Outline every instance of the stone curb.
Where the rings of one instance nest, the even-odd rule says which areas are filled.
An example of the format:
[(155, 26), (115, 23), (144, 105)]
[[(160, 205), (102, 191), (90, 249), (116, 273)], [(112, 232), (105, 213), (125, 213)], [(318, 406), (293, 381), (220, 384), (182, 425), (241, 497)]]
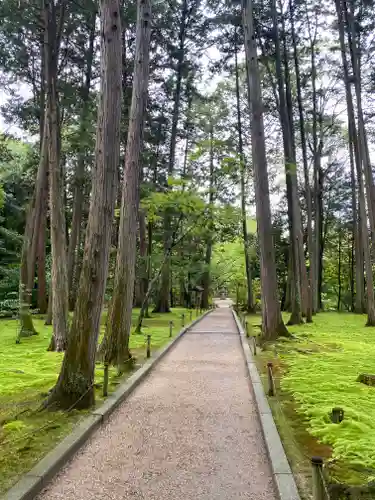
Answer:
[(239, 332), (242, 349), (251, 385), (255, 400), (263, 434), (268, 454), (271, 464), (274, 481), (280, 500), (301, 500), (298, 490), (275, 423), (272, 414), (268, 401), (264, 392), (263, 386), (250, 348), (246, 338), (246, 335), (235, 311), (232, 309), (233, 316)]
[(212, 310), (208, 310), (198, 318), (184, 328), (165, 346), (158, 351), (153, 358), (148, 361), (113, 392), (100, 407), (96, 409), (86, 418), (62, 441), (15, 484), (2, 498), (2, 500), (33, 500), (49, 482), (83, 445), (98, 427), (106, 421), (112, 413), (133, 391), (145, 378), (149, 373), (188, 330), (203, 319)]

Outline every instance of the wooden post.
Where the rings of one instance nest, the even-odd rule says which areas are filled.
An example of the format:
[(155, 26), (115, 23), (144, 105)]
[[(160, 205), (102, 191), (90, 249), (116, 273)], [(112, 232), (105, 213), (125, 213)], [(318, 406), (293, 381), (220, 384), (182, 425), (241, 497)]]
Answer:
[(149, 358), (150, 358), (151, 354), (151, 335), (147, 335), (147, 344), (146, 357)]
[(252, 337), (253, 341), (253, 353), (255, 357), (257, 354), (256, 338), (255, 336)]
[(173, 321), (170, 321), (169, 324), (169, 335), (170, 339), (172, 337), (173, 325)]
[(183, 328), (185, 325), (185, 315), (186, 314), (182, 313), (181, 318), (181, 324)]
[(313, 496), (313, 500), (327, 500), (325, 493), (324, 480), (322, 475), (323, 469), (323, 459), (320, 457), (311, 457), (312, 468)]
[(248, 339), (250, 335), (249, 334), (249, 326), (247, 320), (245, 320), (245, 326), (246, 336)]
[(337, 424), (343, 421), (344, 417), (344, 411), (343, 409), (339, 407), (332, 408), (331, 419), (332, 422)]
[(276, 390), (275, 392), (275, 388), (272, 370), (273, 364), (270, 362), (267, 363), (268, 378), (269, 388), (268, 395), (272, 397), (273, 396), (275, 396)]
[(108, 396), (108, 392), (109, 374), (109, 365), (106, 361), (104, 364), (104, 370), (103, 389), (103, 397), (107, 397)]

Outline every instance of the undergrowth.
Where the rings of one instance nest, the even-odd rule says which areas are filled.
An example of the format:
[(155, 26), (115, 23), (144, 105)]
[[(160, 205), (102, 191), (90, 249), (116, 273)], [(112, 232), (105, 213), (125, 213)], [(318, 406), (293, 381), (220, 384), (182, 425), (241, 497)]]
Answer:
[[(280, 341), (261, 354), (263, 369), (266, 360), (274, 360), (277, 365), (276, 372), (282, 393), (278, 396), (280, 409), (294, 431), (294, 437), (299, 438), (298, 434), (305, 434), (299, 442), (309, 456), (316, 454), (316, 447), (320, 442), (322, 455), (328, 452), (327, 463), (331, 481), (353, 485), (365, 484), (375, 479), (375, 388), (364, 385), (356, 381), (359, 373), (375, 373), (375, 328), (364, 327), (366, 320), (364, 316), (345, 313), (321, 313), (314, 317), (314, 323), (289, 327), (295, 338)], [(330, 414), (333, 407), (340, 407), (344, 409), (344, 420), (339, 424), (331, 423)], [(259, 324), (259, 317), (249, 317), (254, 326)], [(272, 402), (273, 409), (278, 402)]]
[[(0, 494), (11, 486), (21, 474), (28, 470), (70, 432), (77, 422), (86, 416), (87, 412), (72, 411), (68, 413), (56, 411), (41, 411), (40, 407), (48, 392), (56, 381), (64, 354), (47, 351), (53, 327), (44, 325), (44, 320), (40, 318), (34, 320), (39, 335), (22, 339), (20, 344), (15, 343), (18, 330), (18, 320), (0, 320)], [(181, 330), (181, 314), (185, 313), (185, 323), (189, 323), (189, 313), (185, 309), (175, 308), (170, 314), (152, 314), (152, 318), (144, 320), (142, 334), (131, 334), (130, 347), (136, 359), (135, 369), (144, 362), (146, 354), (145, 335), (150, 334), (152, 351), (159, 348), (169, 340), (169, 322), (174, 321), (173, 336)], [(102, 363), (97, 363), (95, 377), (97, 405), (102, 401), (101, 390), (104, 370)], [(120, 382), (115, 369), (110, 368), (109, 392), (113, 391)], [(133, 324), (135, 324), (139, 310), (133, 309)], [(106, 314), (103, 314), (101, 335), (103, 334)]]

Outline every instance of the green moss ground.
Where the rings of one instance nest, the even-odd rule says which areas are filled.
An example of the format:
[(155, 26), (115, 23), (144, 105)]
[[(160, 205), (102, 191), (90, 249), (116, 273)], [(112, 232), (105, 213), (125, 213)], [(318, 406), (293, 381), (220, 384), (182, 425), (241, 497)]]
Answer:
[[(73, 411), (69, 413), (45, 411), (40, 411), (40, 407), (48, 391), (55, 383), (63, 357), (62, 353), (52, 353), (47, 351), (53, 327), (44, 325), (44, 320), (35, 318), (35, 326), (40, 335), (20, 340), (22, 344), (16, 345), (18, 322), (14, 320), (0, 320), (0, 494), (14, 483), (22, 473), (28, 470), (75, 426), (78, 421), (86, 416), (85, 412)], [(145, 335), (150, 333), (152, 350), (158, 349), (169, 340), (169, 321), (174, 321), (173, 336), (181, 330), (181, 314), (185, 312), (186, 322), (189, 323), (189, 313), (185, 309), (175, 308), (170, 314), (153, 314), (152, 318), (144, 320), (143, 334), (132, 334), (130, 344), (133, 353), (137, 360), (136, 369), (145, 359)], [(97, 394), (97, 403), (101, 402), (100, 385), (103, 379), (103, 364), (97, 363), (95, 381), (98, 385)], [(113, 391), (120, 382), (115, 370), (111, 368), (109, 391)], [(133, 322), (135, 323), (139, 310), (135, 309), (133, 313)], [(105, 315), (103, 315), (102, 326), (103, 334)]]
[[(369, 387), (356, 381), (359, 373), (375, 373), (375, 328), (364, 327), (367, 317), (343, 313), (322, 313), (314, 317), (314, 323), (289, 327), (295, 338), (281, 341), (261, 353), (257, 361), (263, 373), (263, 379), (266, 383), (266, 361), (274, 361), (276, 381), (281, 390), (276, 399), (270, 399), (274, 415), (291, 461), (300, 471), (305, 472), (310, 469), (308, 458), (314, 455), (325, 456), (332, 481), (355, 485), (367, 483), (375, 478), (375, 387)], [(342, 407), (345, 412), (344, 422), (337, 424), (331, 423), (329, 414), (333, 407)], [(253, 325), (255, 334), (260, 321), (260, 317), (252, 316), (247, 319)]]

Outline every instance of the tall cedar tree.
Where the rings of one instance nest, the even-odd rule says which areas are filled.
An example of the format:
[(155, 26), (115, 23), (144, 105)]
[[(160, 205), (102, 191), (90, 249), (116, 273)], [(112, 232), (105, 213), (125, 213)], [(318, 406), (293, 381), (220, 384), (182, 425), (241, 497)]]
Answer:
[(94, 379), (95, 361), (100, 322), (107, 278), (111, 231), (117, 187), (116, 182), (120, 151), (120, 125), (122, 88), (121, 83), (122, 76), (121, 65), (122, 55), (120, 9), (119, 0), (100, 0), (101, 26), (101, 77), (100, 100), (98, 114), (94, 176), (93, 180), (92, 193), (81, 274), (76, 304), (67, 348), (58, 380), (49, 398), (49, 403), (62, 408), (88, 408), (94, 403)]
[(138, 0), (136, 42), (136, 47), (133, 80), (133, 89), (129, 121), (127, 145), (126, 151), (120, 220), (117, 257), (113, 295), (110, 308), (103, 348), (105, 362), (114, 364), (122, 371), (126, 362), (130, 358), (129, 345), (129, 339), (131, 324), (135, 274), (137, 223), (141, 169), (140, 164), (140, 157), (143, 139), (143, 128), (147, 97), (149, 72), (149, 51), (151, 27), (151, 0)]

